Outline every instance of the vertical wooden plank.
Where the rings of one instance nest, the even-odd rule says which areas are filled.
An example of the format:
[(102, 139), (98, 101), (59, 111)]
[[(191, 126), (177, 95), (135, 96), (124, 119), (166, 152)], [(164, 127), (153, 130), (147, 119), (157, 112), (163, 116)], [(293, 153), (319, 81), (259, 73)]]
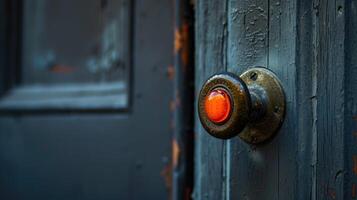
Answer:
[[(215, 73), (224, 71), (226, 67), (226, 9), (226, 1), (208, 0), (203, 1), (197, 1), (196, 8), (196, 69), (195, 73), (196, 81), (196, 97), (203, 83), (207, 78)], [(200, 123), (196, 112), (195, 120), (196, 118), (195, 159), (195, 172), (194, 199), (225, 199), (225, 169), (223, 165), (224, 156), (225, 156), (223, 140), (220, 140), (209, 135), (205, 132)]]
[[(228, 172), (230, 182), (228, 194), (230, 199), (278, 199), (278, 149), (279, 151), (277, 140), (274, 140), (264, 145), (252, 146), (245, 143), (237, 137), (230, 140), (227, 147), (227, 152), (228, 156), (227, 161)], [(258, 66), (268, 67), (269, 47), (269, 1), (261, 0), (252, 1), (238, 0), (230, 0), (228, 10), (228, 71), (239, 74), (249, 67)]]
[(345, 90), (344, 92), (345, 82), (344, 44), (345, 38), (345, 4), (344, 0), (336, 0), (332, 1), (326, 0), (319, 0), (316, 6), (318, 10), (317, 23), (317, 46), (316, 50), (317, 76), (317, 100), (316, 117), (317, 142), (318, 146), (317, 151), (317, 175), (316, 179), (317, 183), (317, 199), (343, 199), (343, 194), (344, 176), (343, 172), (344, 168), (344, 121), (345, 123), (344, 108), (345, 104), (344, 100)]
[[(291, 127), (296, 135), (297, 140), (296, 141), (296, 159), (295, 164), (297, 165), (295, 175), (296, 199), (300, 199), (302, 200), (309, 199), (313, 200), (316, 192), (315, 185), (316, 148), (316, 128), (314, 125), (316, 114), (314, 108), (316, 108), (316, 66), (314, 62), (314, 19), (313, 2), (309, 0), (302, 0), (297, 1), (296, 36), (296, 91), (295, 122)], [(291, 109), (290, 112), (294, 112)]]
[(357, 1), (347, 1), (345, 7), (346, 25), (345, 54), (345, 71), (346, 75), (345, 84), (345, 141), (346, 153), (345, 157), (346, 161), (345, 164), (346, 164), (344, 173), (345, 175), (345, 181), (344, 199), (357, 199), (357, 130), (357, 61), (357, 16)]
[[(260, 65), (267, 67), (274, 71), (280, 79), (286, 92), (287, 110), (284, 125), (274, 139), (264, 144), (256, 146), (247, 145), (237, 139), (233, 139), (230, 148), (226, 150), (231, 152), (229, 161), (230, 171), (230, 199), (294, 199), (298, 196), (296, 190), (300, 187), (304, 190), (310, 190), (310, 184), (303, 185), (304, 181), (311, 179), (308, 175), (310, 166), (309, 160), (298, 168), (296, 163), (309, 157), (304, 157), (310, 154), (311, 144), (305, 141), (310, 139), (309, 133), (297, 134), (310, 129), (309, 119), (298, 121), (299, 113), (302, 120), (309, 115), (310, 107), (296, 107), (306, 100), (306, 94), (310, 94), (309, 81), (308, 71), (297, 65), (296, 57), (297, 51), (296, 41), (298, 36), (297, 29), (297, 1), (283, 1), (279, 0), (263, 1), (248, 1), (230, 0), (228, 24), (229, 29), (228, 54), (228, 69), (236, 73), (241, 73), (244, 68)], [(298, 90), (296, 84), (303, 86), (308, 90)], [(297, 73), (301, 73), (302, 78), (299, 83)], [(298, 170), (302, 176), (297, 180)], [(298, 123), (302, 127), (296, 127)], [(300, 99), (297, 95), (304, 97)], [(302, 174), (305, 170), (307, 174)]]
[(298, 123), (298, 114), (301, 114), (302, 119), (305, 115), (297, 112), (298, 99), (297, 95), (298, 89), (296, 85), (297, 81), (297, 72), (302, 69), (297, 64), (296, 60), (297, 58), (296, 54), (297, 28), (297, 1), (291, 0), (287, 1), (283, 0), (270, 0), (269, 11), (269, 68), (277, 74), (284, 88), (286, 99), (286, 113), (284, 123), (281, 129), (277, 134), (275, 140), (278, 147), (277, 157), (278, 167), (278, 195), (277, 199), (296, 199), (296, 195), (297, 181), (303, 181), (303, 177), (297, 179), (297, 155), (300, 143), (299, 139), (301, 131), (296, 126)]

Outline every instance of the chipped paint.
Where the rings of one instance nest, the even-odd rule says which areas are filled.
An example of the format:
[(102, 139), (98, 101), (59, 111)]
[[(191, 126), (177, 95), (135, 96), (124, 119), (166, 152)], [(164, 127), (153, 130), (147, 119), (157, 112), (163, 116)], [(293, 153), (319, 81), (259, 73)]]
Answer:
[(190, 32), (189, 25), (186, 23), (184, 23), (180, 28), (176, 28), (175, 32), (174, 49), (174, 53), (176, 54), (180, 54), (180, 57), (183, 65), (183, 69), (185, 72), (185, 70), (188, 65), (190, 61), (190, 43), (189, 38)]
[(170, 164), (166, 164), (168, 165), (165, 165), (161, 172), (160, 173), (160, 174), (164, 180), (166, 188), (169, 189), (172, 187), (172, 165)]
[(190, 57), (190, 51), (189, 46), (190, 48), (189, 41), (189, 25), (186, 23), (184, 23), (182, 27), (182, 36), (183, 41), (182, 42), (183, 46), (182, 47), (181, 58), (184, 68), (184, 69), (188, 66)]
[(168, 197), (170, 197), (167, 199), (171, 199), (172, 189), (172, 167), (171, 163), (166, 165), (165, 165), (161, 172), (160, 173), (160, 174), (164, 181), (166, 189), (168, 190), (168, 195), (169, 193)]
[(180, 155), (180, 148), (176, 140), (174, 139), (172, 142), (172, 163), (174, 168), (176, 168), (178, 164)]
[(180, 30), (176, 28), (175, 30), (174, 43), (174, 53), (177, 54), (182, 48), (182, 39), (181, 32)]

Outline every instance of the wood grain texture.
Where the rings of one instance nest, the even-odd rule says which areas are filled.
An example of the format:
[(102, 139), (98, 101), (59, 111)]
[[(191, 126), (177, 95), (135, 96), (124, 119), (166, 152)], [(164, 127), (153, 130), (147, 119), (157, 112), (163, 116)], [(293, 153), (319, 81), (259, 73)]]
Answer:
[(297, 71), (302, 70), (297, 64), (296, 46), (298, 38), (296, 26), (297, 24), (297, 1), (281, 1), (276, 0), (270, 1), (269, 44), (269, 68), (277, 74), (285, 90), (286, 100), (286, 114), (283, 126), (277, 134), (275, 139), (278, 143), (279, 148), (278, 152), (278, 177), (279, 181), (278, 186), (278, 199), (297, 199), (296, 189), (300, 181), (304, 182), (305, 180), (297, 175), (297, 155), (300, 150), (298, 146), (300, 134), (301, 130), (297, 129), (298, 114), (303, 115), (308, 115), (308, 113), (300, 112), (302, 113), (297, 112), (297, 106), (300, 102), (297, 96), (298, 89), (297, 82)]
[(314, 27), (314, 23), (315, 13), (313, 9), (313, 3), (309, 0), (297, 1), (297, 23), (296, 27), (297, 31), (296, 46), (296, 99), (296, 112), (293, 126), (291, 127), (296, 135), (297, 140), (292, 142), (297, 144), (296, 155), (296, 159), (295, 163), (296, 167), (296, 172), (294, 172), (296, 184), (295, 187), (297, 191), (289, 191), (295, 193), (295, 199), (315, 199), (316, 188), (315, 173), (316, 175), (317, 143), (316, 127), (314, 124), (316, 116), (316, 65), (314, 62), (314, 45), (313, 41), (316, 36), (313, 29)]
[[(226, 26), (226, 1), (197, 1), (196, 10), (196, 69), (195, 73), (196, 81), (196, 97), (203, 83), (207, 78), (215, 73), (224, 71), (226, 68)], [(223, 162), (225, 155), (223, 140), (220, 140), (209, 135), (201, 126), (197, 114), (195, 117), (196, 121), (195, 164), (195, 172), (194, 199), (225, 199), (225, 172)]]
[(338, 0), (332, 1), (323, 0), (316, 2), (315, 6), (317, 10), (316, 25), (316, 53), (316, 123), (317, 145), (316, 188), (316, 199), (343, 199), (344, 189), (344, 133), (345, 115), (344, 117), (345, 101), (345, 54), (344, 44), (345, 38), (345, 13), (344, 9), (345, 3), (343, 0)]
[[(245, 143), (237, 137), (230, 140), (226, 151), (229, 156), (227, 162), (229, 178), (228, 194), (230, 199), (278, 199), (278, 145), (274, 139), (272, 144), (253, 146)], [(269, 66), (269, 2), (264, 0), (253, 1), (237, 0), (229, 0), (228, 16), (228, 71), (240, 74), (247, 68), (255, 66)]]
[[(227, 6), (227, 24), (226, 41), (217, 40), (212, 42), (227, 42), (227, 49), (221, 49), (221, 55), (226, 54), (227, 70), (239, 74), (249, 67), (260, 65), (265, 66), (274, 71), (280, 79), (285, 90), (287, 105), (286, 118), (282, 128), (274, 139), (262, 145), (256, 146), (250, 146), (235, 138), (223, 143), (224, 151), (222, 158), (223, 173), (226, 178), (221, 180), (224, 187), (222, 191), (224, 199), (349, 199), (357, 198), (357, 150), (354, 146), (357, 133), (356, 117), (357, 113), (356, 92), (357, 85), (356, 76), (356, 63), (357, 9), (354, 1), (338, 0), (331, 1), (325, 0), (310, 1), (306, 0), (299, 1), (295, 0), (283, 1), (279, 0), (259, 1), (229, 0)], [(205, 40), (198, 40), (197, 46), (204, 45)], [(198, 23), (198, 30), (207, 25)], [(212, 0), (204, 4), (215, 4)], [(218, 6), (212, 14), (217, 14)], [(205, 30), (204, 35), (212, 34)], [(201, 169), (197, 164), (196, 172)], [(198, 12), (205, 12), (198, 7)], [(215, 72), (218, 68), (210, 69)], [(198, 39), (202, 32), (198, 32)], [(202, 156), (196, 152), (196, 156)], [(202, 60), (199, 56), (198, 61)]]

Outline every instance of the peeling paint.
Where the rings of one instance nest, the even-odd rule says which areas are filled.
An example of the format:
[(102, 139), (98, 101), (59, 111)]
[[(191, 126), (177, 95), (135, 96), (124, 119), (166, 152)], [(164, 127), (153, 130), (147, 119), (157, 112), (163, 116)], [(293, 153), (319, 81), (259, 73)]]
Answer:
[(171, 164), (167, 164), (162, 170), (160, 173), (160, 174), (163, 179), (165, 183), (165, 187), (167, 188), (169, 196), (168, 194), (169, 200), (170, 198), (171, 200), (172, 188), (172, 166)]
[(174, 51), (175, 54), (180, 54), (181, 59), (183, 66), (183, 71), (188, 65), (190, 60), (190, 56), (189, 33), (190, 35), (189, 25), (186, 23), (185, 23), (178, 29), (176, 28), (175, 32)]
[(180, 154), (180, 148), (176, 140), (174, 139), (172, 142), (172, 158), (173, 168), (176, 168), (179, 160)]
[(181, 32), (180, 30), (176, 28), (175, 30), (174, 43), (174, 53), (176, 54), (181, 50), (182, 46), (182, 39)]
[(172, 166), (173, 165), (169, 164), (165, 166), (162, 170), (160, 174), (162, 177), (164, 179), (166, 188), (170, 189), (172, 186)]

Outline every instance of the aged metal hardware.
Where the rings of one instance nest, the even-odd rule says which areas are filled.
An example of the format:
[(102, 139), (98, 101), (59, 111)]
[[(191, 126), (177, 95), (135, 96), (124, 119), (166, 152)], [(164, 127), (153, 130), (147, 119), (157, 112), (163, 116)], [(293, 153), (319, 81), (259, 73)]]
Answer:
[(232, 73), (220, 73), (212, 76), (205, 82), (200, 92), (198, 100), (198, 107), (199, 117), (203, 126), (209, 134), (215, 137), (223, 139), (228, 139), (237, 135), (246, 142), (254, 144), (260, 143), (265, 141), (272, 137), (279, 129), (283, 121), (285, 112), (285, 96), (281, 85), (277, 77), (268, 69), (261, 67), (255, 67), (246, 71), (239, 77)]

